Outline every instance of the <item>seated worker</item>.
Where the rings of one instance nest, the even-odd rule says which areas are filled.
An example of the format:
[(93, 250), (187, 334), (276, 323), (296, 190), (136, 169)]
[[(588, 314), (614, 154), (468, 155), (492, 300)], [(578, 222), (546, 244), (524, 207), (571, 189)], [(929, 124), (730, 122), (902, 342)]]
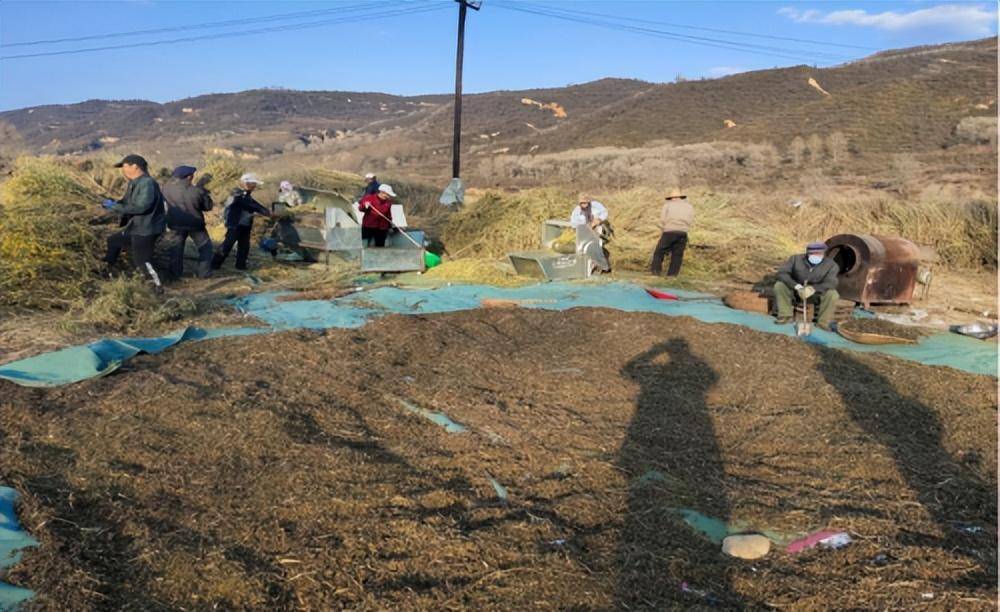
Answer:
[(359, 211), (363, 214), (362, 225), (362, 240), (365, 246), (370, 246), (373, 241), (375, 247), (384, 247), (389, 231), (392, 227), (391, 216), (391, 207), (396, 196), (391, 186), (387, 184), (381, 184), (376, 193), (364, 196), (359, 203)]
[(806, 253), (794, 255), (779, 267), (777, 274), (778, 281), (774, 284), (774, 292), (778, 313), (775, 324), (786, 324), (793, 320), (793, 297), (797, 296), (799, 302), (811, 302), (819, 304), (817, 324), (820, 328), (829, 331), (839, 295), (837, 291), (839, 267), (833, 259), (825, 257), (826, 244), (822, 242), (812, 242), (807, 246)]
[(235, 243), (237, 247), (235, 267), (238, 270), (246, 270), (250, 247), (250, 240), (254, 214), (269, 217), (273, 216), (267, 209), (253, 198), (251, 194), (262, 183), (254, 173), (248, 173), (241, 176), (238, 187), (232, 191), (226, 202), (223, 217), (226, 228), (226, 235), (220, 247), (216, 252), (212, 262), (212, 269), (220, 269)]

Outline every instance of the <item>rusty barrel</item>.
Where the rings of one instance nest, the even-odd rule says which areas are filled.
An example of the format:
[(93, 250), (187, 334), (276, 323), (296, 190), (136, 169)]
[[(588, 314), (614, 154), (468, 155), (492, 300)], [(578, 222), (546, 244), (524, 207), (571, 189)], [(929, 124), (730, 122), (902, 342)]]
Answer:
[(919, 264), (919, 249), (915, 244), (901, 237), (860, 234), (840, 234), (827, 239), (827, 257), (832, 257), (840, 267), (838, 290), (841, 298), (862, 304), (866, 308), (873, 304), (905, 304), (911, 302), (916, 282)]

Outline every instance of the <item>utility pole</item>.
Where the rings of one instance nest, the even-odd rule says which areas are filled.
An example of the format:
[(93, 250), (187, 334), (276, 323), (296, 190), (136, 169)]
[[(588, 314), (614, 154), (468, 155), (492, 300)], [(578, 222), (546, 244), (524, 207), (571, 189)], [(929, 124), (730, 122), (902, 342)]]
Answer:
[(454, 0), (459, 4), (456, 61), (453, 142), (452, 179), (440, 198), (440, 204), (451, 205), (461, 205), (464, 199), (464, 189), (460, 177), (461, 116), (462, 108), (462, 85), (464, 50), (465, 21), (468, 7), (477, 11), (481, 8), (482, 0)]

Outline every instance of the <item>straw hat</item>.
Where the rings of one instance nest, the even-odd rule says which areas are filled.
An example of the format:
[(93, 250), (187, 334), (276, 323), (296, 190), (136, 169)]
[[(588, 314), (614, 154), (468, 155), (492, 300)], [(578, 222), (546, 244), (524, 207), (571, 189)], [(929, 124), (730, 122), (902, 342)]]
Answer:
[(584, 193), (580, 193), (577, 199), (578, 203), (582, 203), (586, 202), (589, 203), (594, 199), (589, 195)]
[(680, 199), (686, 199), (687, 195), (683, 193), (679, 188), (675, 188), (666, 196), (665, 200)]

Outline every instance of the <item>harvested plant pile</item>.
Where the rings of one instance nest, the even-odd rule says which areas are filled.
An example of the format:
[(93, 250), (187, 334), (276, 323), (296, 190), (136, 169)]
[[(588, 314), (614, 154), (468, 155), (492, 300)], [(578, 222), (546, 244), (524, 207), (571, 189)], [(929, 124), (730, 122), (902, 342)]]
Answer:
[(39, 307), (63, 306), (85, 295), (99, 263), (98, 254), (103, 246), (100, 228), (95, 224), (101, 215), (98, 197), (85, 176), (64, 164), (45, 158), (22, 157), (17, 160), (13, 174), (0, 188), (0, 306)]
[[(801, 252), (808, 241), (828, 238), (839, 233), (866, 233), (904, 236), (918, 244), (933, 247), (945, 265), (956, 268), (996, 266), (997, 213), (995, 204), (982, 194), (933, 192), (909, 201), (881, 194), (815, 189), (806, 203), (791, 207), (786, 196), (756, 192), (725, 193), (694, 189), (687, 191), (695, 210), (695, 221), (691, 231), (683, 271), (684, 277), (705, 279), (738, 278), (753, 282), (793, 253)], [(450, 254), (499, 259), (513, 251), (539, 248), (541, 223), (547, 219), (568, 220), (575, 203), (575, 194), (550, 188), (526, 190), (511, 194), (488, 192), (449, 219), (442, 236)], [(615, 269), (646, 270), (660, 233), (658, 223), (664, 192), (643, 188), (605, 193), (597, 192), (593, 195), (608, 207), (615, 238), (608, 246)]]
[(515, 286), (538, 281), (529, 277), (517, 276), (510, 265), (487, 259), (460, 258), (446, 261), (440, 265), (430, 269), (425, 274), (426, 278), (458, 282), (486, 284), (496, 286)]
[(194, 300), (185, 296), (161, 297), (154, 294), (149, 282), (140, 276), (123, 276), (112, 280), (101, 282), (93, 296), (76, 301), (67, 316), (68, 324), (77, 327), (82, 325), (90, 326), (99, 331), (125, 333), (147, 331), (156, 326), (194, 316), (198, 313), (198, 307)]
[(851, 318), (837, 324), (850, 332), (867, 333), (893, 337), (914, 341), (916, 341), (928, 333), (919, 327), (901, 325), (886, 320), (874, 318)]
[[(127, 371), (58, 390), (32, 390), (0, 382), (0, 481), (24, 493), (19, 518), (40, 543), (6, 578), (37, 591), (34, 609), (588, 609), (777, 608), (899, 609), (931, 604), (942, 609), (996, 609), (996, 380), (887, 358), (827, 350), (790, 338), (688, 319), (594, 309), (551, 312), (514, 308), (381, 319), (355, 331), (297, 332), (195, 343), (132, 361)], [(677, 507), (786, 534), (827, 528), (847, 531), (855, 541), (842, 550), (812, 549), (793, 556), (777, 549), (753, 563), (732, 559), (684, 522)], [(453, 434), (413, 411), (440, 411), (467, 429)]]

